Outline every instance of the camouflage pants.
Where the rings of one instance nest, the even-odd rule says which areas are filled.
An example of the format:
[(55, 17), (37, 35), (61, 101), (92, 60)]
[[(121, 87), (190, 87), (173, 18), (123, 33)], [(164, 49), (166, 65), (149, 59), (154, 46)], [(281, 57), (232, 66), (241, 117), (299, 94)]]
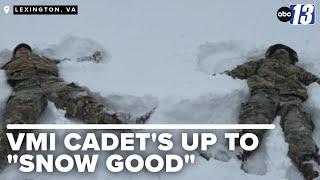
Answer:
[(76, 118), (82, 120), (86, 123), (95, 123), (116, 124), (121, 122), (116, 116), (105, 112), (105, 106), (99, 103), (93, 98), (89, 94), (87, 90), (74, 84), (75, 83), (67, 84), (62, 81), (53, 81), (51, 82), (44, 83), (39, 86), (35, 86), (14, 91), (12, 95), (9, 98), (3, 116), (4, 122), (3, 127), (0, 131), (0, 169), (3, 169), (6, 164), (6, 157), (11, 151), (11, 149), (5, 133), (11, 132), (16, 136), (20, 131), (9, 131), (6, 127), (7, 124), (17, 124), (36, 123), (36, 121), (46, 107), (47, 105), (47, 100), (52, 101), (57, 107), (65, 110), (67, 116)]
[[(281, 125), (284, 132), (285, 137), (285, 141), (289, 144), (289, 150), (288, 154), (294, 163), (299, 166), (304, 161), (310, 160), (317, 155), (318, 149), (312, 137), (313, 127), (314, 126), (310, 116), (303, 108), (302, 105), (303, 100), (298, 97), (294, 96), (281, 96), (260, 90), (252, 93), (250, 98), (248, 102), (242, 105), (240, 113), (240, 124), (270, 124), (278, 114), (281, 116)], [(250, 132), (256, 134), (261, 141), (266, 130), (243, 130), (242, 133)], [(249, 156), (251, 152), (247, 152)]]

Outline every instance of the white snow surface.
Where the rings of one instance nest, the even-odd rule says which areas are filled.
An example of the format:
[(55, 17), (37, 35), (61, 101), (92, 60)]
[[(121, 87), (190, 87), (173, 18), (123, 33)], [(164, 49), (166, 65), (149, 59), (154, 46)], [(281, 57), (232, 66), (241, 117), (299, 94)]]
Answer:
[[(199, 0), (156, 1), (144, 0), (126, 1), (122, 0), (88, 1), (82, 0), (58, 1), (48, 0), (44, 2), (37, 0), (19, 1), (20, 4), (79, 4), (79, 16), (17, 16), (0, 14), (1, 29), (0, 38), (0, 64), (7, 62), (11, 55), (11, 49), (20, 42), (26, 42), (33, 46), (36, 52), (52, 58), (71, 58), (71, 61), (64, 61), (59, 66), (61, 75), (67, 82), (75, 82), (90, 89), (103, 102), (112, 104), (112, 110), (128, 112), (138, 116), (156, 105), (157, 109), (149, 123), (237, 123), (240, 105), (248, 98), (248, 89), (245, 81), (233, 79), (220, 73), (246, 61), (262, 57), (266, 48), (273, 43), (284, 43), (296, 50), (300, 58), (300, 66), (320, 76), (320, 55), (318, 49), (320, 40), (318, 24), (311, 26), (292, 26), (278, 21), (275, 14), (280, 7), (289, 5), (288, 1), (259, 1), (249, 0), (245, 1)], [(0, 174), (0, 179), (7, 180), (54, 180), (60, 178), (68, 180), (103, 179), (132, 179), (139, 180), (154, 178), (166, 180), (213, 179), (246, 179), (251, 180), (283, 179), (298, 180), (302, 178), (287, 156), (288, 145), (284, 142), (283, 133), (279, 124), (281, 120), (278, 116), (274, 121), (276, 129), (269, 131), (263, 141), (260, 149), (246, 163), (247, 174), (240, 168), (241, 162), (231, 153), (227, 153), (231, 158), (227, 163), (212, 158), (209, 162), (197, 155), (196, 163), (175, 174), (158, 173), (154, 174), (142, 172), (137, 175), (130, 173), (113, 174), (106, 171), (102, 163), (94, 174), (70, 173), (66, 174), (32, 173), (20, 173), (17, 166), (11, 165)], [(320, 85), (312, 84), (309, 88), (310, 99), (305, 103), (315, 123), (314, 139), (320, 147)], [(51, 102), (38, 123), (80, 123), (75, 120), (65, 119), (63, 110), (57, 109)], [(4, 72), (0, 70), (0, 112), (2, 112), (11, 90), (6, 81)], [(96, 50), (104, 51), (105, 57), (103, 63), (85, 62), (76, 62), (76, 58), (91, 55)], [(213, 156), (222, 151), (227, 151), (223, 141), (210, 150)], [(16, 4), (18, 1), (1, 1), (0, 6)], [(312, 3), (319, 7), (319, 2), (307, 0), (302, 3)], [(300, 2), (291, 0), (292, 4)], [(217, 131), (219, 137), (223, 132)], [(65, 132), (57, 131), (61, 135)]]

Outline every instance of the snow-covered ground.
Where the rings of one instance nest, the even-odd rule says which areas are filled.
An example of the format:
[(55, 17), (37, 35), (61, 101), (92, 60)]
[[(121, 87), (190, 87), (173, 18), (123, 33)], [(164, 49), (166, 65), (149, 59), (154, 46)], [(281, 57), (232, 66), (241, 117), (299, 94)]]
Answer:
[[(220, 73), (246, 61), (263, 56), (265, 49), (271, 44), (281, 42), (293, 47), (298, 53), (300, 57), (299, 65), (320, 76), (320, 55), (318, 49), (320, 40), (318, 24), (311, 26), (293, 26), (279, 22), (274, 13), (281, 7), (289, 5), (287, 1), (259, 1), (249, 0), (245, 1), (197, 0), (158, 1), (142, 0), (129, 1), (119, 0), (91, 0), (49, 1), (45, 4), (79, 4), (79, 16), (17, 16), (0, 14), (0, 63), (5, 63), (10, 56), (10, 50), (21, 41), (30, 43), (36, 51), (53, 58), (73, 58), (60, 64), (61, 75), (66, 81), (75, 82), (91, 89), (97, 97), (112, 103), (115, 110), (129, 112), (138, 115), (157, 105), (158, 107), (149, 123), (236, 123), (241, 102), (245, 101), (248, 95), (246, 81), (235, 80)], [(262, 147), (246, 164), (247, 173), (240, 169), (241, 163), (233, 156), (227, 163), (213, 159), (209, 161), (197, 156), (197, 163), (176, 174), (167, 174), (161, 173), (154, 175), (140, 172), (139, 176), (124, 173), (118, 174), (109, 174), (102, 167), (94, 174), (85, 175), (78, 173), (62, 174), (20, 174), (15, 167), (10, 166), (0, 174), (0, 179), (9, 180), (19, 179), (52, 180), (60, 178), (67, 179), (146, 179), (155, 178), (167, 180), (174, 179), (243, 179), (284, 179), (297, 180), (302, 178), (286, 155), (288, 148), (279, 125), (280, 118), (275, 118), (276, 129), (269, 132), (262, 143)], [(309, 88), (310, 98), (306, 105), (309, 109), (316, 124), (314, 138), (320, 146), (320, 86), (313, 83)], [(53, 104), (50, 104), (38, 123), (73, 123), (63, 116), (64, 112), (55, 108)], [(102, 50), (106, 56), (104, 62), (98, 64), (91, 62), (76, 62), (75, 58), (92, 54), (96, 50)], [(6, 100), (11, 91), (5, 81), (4, 71), (0, 71), (0, 113), (3, 108)], [(19, 1), (19, 4), (40, 4), (38, 0)], [(211, 150), (214, 157), (220, 147), (223, 151), (224, 146), (217, 146)], [(18, 4), (14, 1), (1, 1), (0, 6), (7, 4)], [(320, 7), (318, 2), (308, 0), (303, 3), (315, 3), (316, 7)], [(291, 1), (292, 5), (301, 1)], [(210, 76), (214, 73), (219, 73), (215, 76)]]

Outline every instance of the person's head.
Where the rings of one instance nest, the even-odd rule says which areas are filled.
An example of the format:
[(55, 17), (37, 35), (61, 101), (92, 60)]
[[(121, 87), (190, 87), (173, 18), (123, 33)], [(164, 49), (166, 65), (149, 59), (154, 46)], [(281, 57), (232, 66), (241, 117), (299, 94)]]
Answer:
[(32, 48), (27, 44), (26, 43), (22, 43), (18, 45), (14, 48), (13, 54), (13, 58), (17, 58), (25, 56), (29, 56), (32, 52)]
[(288, 63), (294, 64), (298, 62), (298, 56), (296, 52), (291, 48), (285, 45), (281, 44), (276, 44), (271, 46), (270, 46), (267, 50), (265, 54), (266, 58), (273, 58), (286, 60), (287, 58), (290, 62)]

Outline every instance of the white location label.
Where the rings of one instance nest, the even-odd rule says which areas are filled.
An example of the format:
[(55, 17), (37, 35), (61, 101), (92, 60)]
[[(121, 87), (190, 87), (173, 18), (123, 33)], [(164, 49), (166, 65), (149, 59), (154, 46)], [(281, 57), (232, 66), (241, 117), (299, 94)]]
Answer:
[(4, 6), (4, 8), (3, 8), (5, 13), (8, 14), (10, 10), (10, 7), (8, 6)]

